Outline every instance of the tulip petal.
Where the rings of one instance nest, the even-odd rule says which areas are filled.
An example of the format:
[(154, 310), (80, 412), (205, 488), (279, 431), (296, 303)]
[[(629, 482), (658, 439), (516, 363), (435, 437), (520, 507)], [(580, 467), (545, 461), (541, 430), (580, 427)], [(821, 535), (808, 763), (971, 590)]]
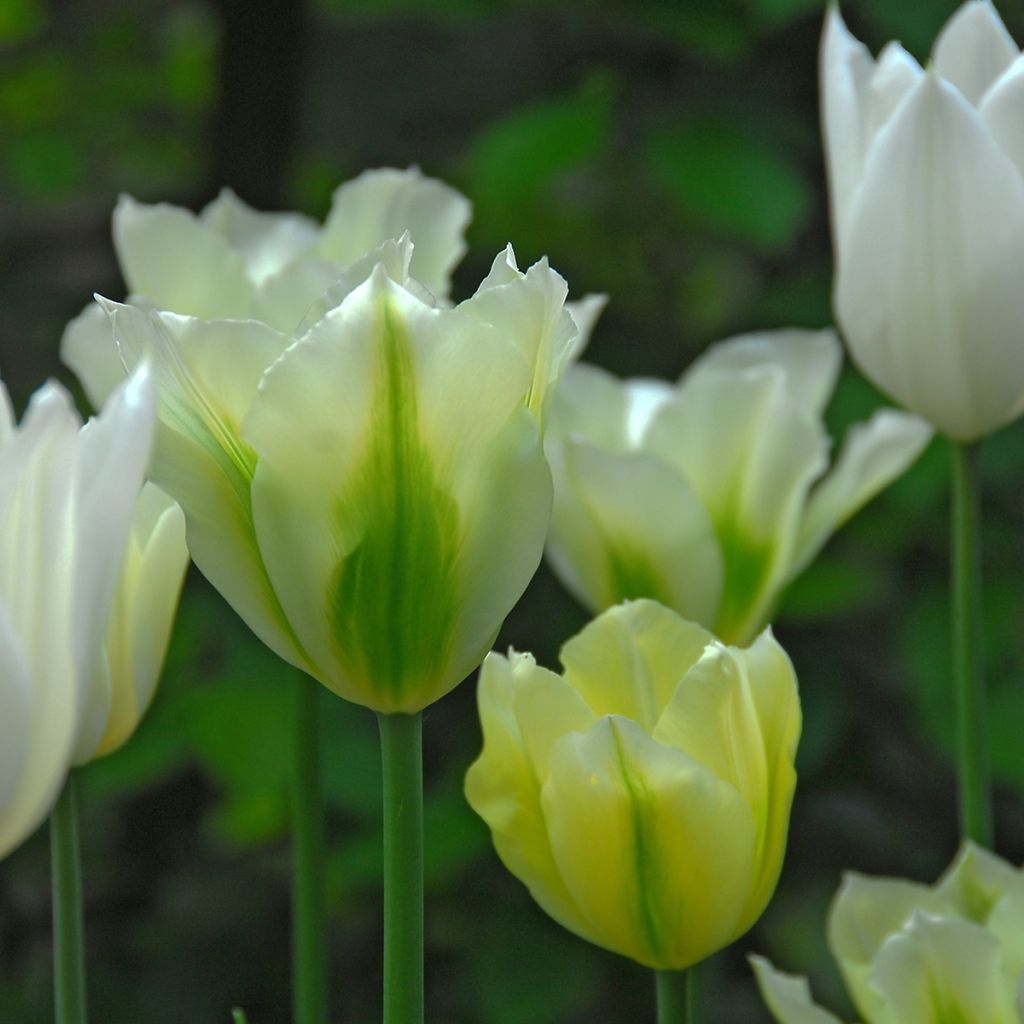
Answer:
[(722, 558), (711, 522), (700, 499), (677, 470), (658, 457), (640, 451), (620, 452), (604, 450), (581, 439), (549, 445), (549, 459), (555, 479), (555, 502), (547, 550), (550, 561), (560, 579), (581, 602), (595, 612), (627, 599), (650, 597), (676, 609), (683, 617), (704, 623), (715, 620), (722, 588)]
[(684, 380), (674, 397), (657, 411), (647, 431), (643, 447), (677, 466), (702, 500), (714, 524), (724, 561), (725, 583), (714, 632), (725, 641), (743, 643), (762, 627), (794, 551), (807, 490), (825, 466), (828, 440), (820, 424), (808, 418), (791, 398), (784, 369), (767, 365), (751, 368), (741, 375), (709, 372)]
[(287, 352), (266, 375), (242, 431), (260, 457), (252, 487), (256, 528), (270, 575), (292, 622), (327, 675), (322, 680), (342, 695), (385, 711), (414, 711), (441, 696), (481, 661), (504, 615), (521, 592), (539, 560), (550, 510), (550, 479), (532, 420), (522, 404), (528, 387), (527, 368), (513, 348), (468, 316), (427, 306), (395, 283), (381, 267)]
[(576, 364), (568, 367), (560, 382), (552, 406), (547, 436), (564, 439), (578, 435), (597, 445), (614, 450), (628, 447), (627, 428), (628, 407), (630, 400), (626, 389), (620, 380), (601, 368), (585, 364)]
[(987, 1024), (1018, 1024), (1014, 1003), (1015, 988), (1003, 974), (1000, 947), (994, 936), (977, 924), (947, 917), (935, 917), (917, 910), (903, 929), (885, 940), (871, 969), (871, 984), (887, 1010), (884, 1020), (906, 1024), (944, 1024), (951, 1021), (983, 1021)]
[(90, 302), (65, 328), (60, 345), (61, 359), (75, 374), (93, 408), (99, 409), (110, 394), (126, 377), (126, 371), (116, 344), (110, 319), (98, 302)]
[(340, 272), (337, 266), (322, 260), (305, 259), (291, 264), (266, 278), (255, 291), (251, 306), (252, 317), (289, 336), (303, 333), (302, 326), (313, 309), (317, 311), (314, 322), (327, 310), (318, 308), (319, 301), (338, 281)]
[(946, 902), (926, 886), (901, 879), (871, 878), (854, 873), (847, 873), (830, 909), (828, 921), (828, 944), (839, 965), (851, 997), (866, 1021), (880, 1020), (883, 1006), (870, 981), (871, 966), (887, 937), (900, 930), (916, 910), (939, 913), (946, 909)]
[(317, 239), (318, 225), (308, 217), (294, 213), (272, 213), (257, 211), (241, 200), (231, 189), (226, 188), (200, 213), (199, 220), (227, 242), (228, 246), (242, 255), (248, 278), (257, 286), (279, 272), (313, 245)]
[(159, 308), (204, 318), (247, 316), (253, 290), (241, 254), (232, 250), (225, 240), (188, 211), (166, 204), (146, 205), (122, 195), (114, 212), (113, 223), (114, 242), (122, 272), (130, 292), (142, 296)]
[[(1005, 890), (996, 903), (986, 921), (986, 927), (998, 940), (1001, 947), (1005, 972), (1012, 978), (1017, 978), (1024, 982), (1024, 877), (1018, 872), (1014, 883)], [(1019, 991), (1024, 996), (1024, 988)]]
[(749, 960), (754, 971), (761, 994), (773, 1016), (781, 1024), (840, 1024), (839, 1019), (813, 1002), (806, 978), (788, 975), (776, 970), (764, 957), (750, 956)]
[(988, 91), (979, 107), (979, 112), (1002, 151), (1017, 166), (1019, 173), (1024, 174), (1024, 117), (1020, 114), (1024, 108), (1024, 55), (1017, 58), (1014, 62)]
[(926, 421), (914, 415), (883, 408), (866, 421), (851, 428), (833, 470), (813, 489), (804, 514), (797, 546), (789, 572), (789, 579), (795, 578), (816, 556), (833, 533), (877, 494), (906, 471), (930, 442), (933, 431)]
[(573, 930), (649, 967), (682, 970), (730, 942), (749, 882), (754, 849), (754, 824), (739, 793), (682, 753), (655, 743), (639, 724), (616, 716), (603, 718), (587, 734), (569, 733), (550, 752), (550, 775), (542, 790), (542, 805), (556, 863), (582, 917)]
[(22, 783), (29, 752), (28, 742), (32, 720), (32, 693), (30, 672), (21, 649), (21, 643), (4, 607), (0, 605), (0, 730), (0, 836), (7, 836), (6, 842), (0, 838), (0, 857), (21, 840), (22, 827), (11, 820), (8, 808), (9, 801)]
[(965, 918), (984, 925), (994, 907), (1005, 894), (1018, 885), (1021, 877), (1021, 872), (999, 857), (970, 841), (965, 841), (952, 865), (943, 874), (935, 888), (936, 894)]
[(636, 600), (608, 609), (563, 646), (560, 655), (566, 681), (578, 692), (597, 715), (623, 715), (652, 730), (676, 690), (677, 684), (698, 660), (714, 638), (706, 630), (651, 600)]
[(320, 256), (346, 267), (388, 239), (398, 238), (408, 230), (415, 246), (411, 275), (440, 298), (449, 295), (451, 271), (466, 252), (464, 233), (471, 216), (471, 205), (463, 196), (442, 182), (423, 176), (417, 167), (404, 170), (386, 169), (367, 171), (337, 189), (318, 246)]
[(254, 532), (251, 489), (257, 456), (238, 431), (240, 422), (252, 402), (264, 370), (287, 347), (289, 339), (254, 321), (206, 321), (164, 313), (146, 313), (131, 306), (108, 303), (119, 348), (129, 366), (146, 357), (153, 360), (160, 398), (159, 425), (151, 478), (180, 505), (186, 517), (189, 550), (195, 563), (258, 637), (288, 663), (307, 669), (308, 657), (300, 648), (269, 581)]
[(784, 329), (737, 336), (711, 346), (682, 377), (681, 387), (695, 391), (717, 374), (737, 375), (765, 368), (777, 368), (782, 372), (791, 402), (809, 416), (816, 417), (822, 414), (835, 387), (842, 361), (842, 350), (834, 331), (827, 329), (819, 331), (796, 329)]
[(969, 0), (960, 6), (946, 24), (936, 40), (933, 52), (933, 63), (939, 75), (958, 89), (970, 104), (977, 106), (988, 89), (1019, 55), (1019, 50), (999, 16), (990, 0)]
[(565, 886), (552, 855), (540, 802), (540, 782), (527, 752), (514, 707), (519, 686), (538, 672), (542, 681), (550, 675), (537, 666), (532, 656), (511, 652), (508, 659), (493, 653), (487, 656), (481, 669), (478, 691), (478, 700), (485, 750), (466, 772), (465, 791), (470, 806), (490, 827), (496, 850), (508, 870), (528, 886), (532, 896), (548, 914), (567, 927), (579, 919), (579, 913)]
[(871, 77), (868, 119), (865, 154), (878, 132), (892, 116), (898, 107), (909, 94), (923, 72), (919, 63), (897, 42), (890, 42), (884, 47), (879, 56), (876, 67)]
[(569, 313), (576, 327), (576, 337), (571, 347), (568, 361), (576, 361), (589, 344), (591, 335), (596, 323), (608, 302), (608, 296), (604, 294), (588, 294), (581, 299), (565, 303), (565, 308)]
[(834, 237), (839, 251), (846, 234), (850, 207), (855, 193), (860, 184), (868, 146), (869, 92), (874, 63), (866, 47), (849, 32), (839, 12), (838, 4), (828, 7), (819, 58), (822, 105), (822, 115)]
[(849, 235), (843, 243), (835, 297), (837, 313), (855, 362), (877, 385), (954, 439), (970, 440), (996, 429), (1013, 415), (1024, 388), (1024, 347), (1018, 343), (1024, 318), (1024, 290), (1020, 286), (1018, 268), (1024, 264), (1024, 183), (1017, 169), (998, 147), (977, 114), (953, 88), (931, 73), (925, 75), (883, 130), (873, 146), (851, 214)]

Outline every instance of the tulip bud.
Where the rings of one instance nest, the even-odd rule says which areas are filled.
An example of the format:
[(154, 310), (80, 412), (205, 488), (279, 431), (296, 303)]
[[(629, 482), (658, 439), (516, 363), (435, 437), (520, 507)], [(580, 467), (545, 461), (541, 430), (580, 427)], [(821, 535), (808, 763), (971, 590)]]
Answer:
[(562, 648), (562, 676), (537, 666), (530, 654), (488, 655), (481, 672), (479, 702), (485, 749), (466, 775), (466, 798), (489, 826), (500, 858), (550, 916), (583, 938), (656, 969), (684, 969), (742, 935), (761, 914), (775, 888), (783, 856), (795, 779), (793, 760), (801, 724), (796, 682), (789, 659), (768, 630), (748, 649), (725, 647), (705, 630), (652, 601), (642, 600), (610, 608)]
[[(968, 841), (949, 870), (933, 888), (899, 879), (873, 879), (854, 874), (846, 876), (829, 914), (829, 943), (851, 995), (866, 1024), (945, 1024), (949, 1021), (983, 1021), (987, 1024), (1018, 1024), (1024, 983), (1024, 873)], [(763, 996), (779, 1024), (836, 1024), (837, 1019), (813, 1003), (806, 981), (781, 974), (762, 958), (751, 958)]]
[(1020, 287), (1020, 269), (1024, 261), (1024, 152), (1019, 125), (1024, 113), (1024, 62), (989, 0), (969, 0), (953, 15), (936, 42), (931, 65), (925, 71), (898, 43), (888, 43), (877, 60), (850, 34), (834, 6), (827, 16), (821, 52), (822, 107), (836, 259), (835, 311), (855, 363), (880, 389), (957, 441), (974, 441), (1017, 417), (1024, 406), (1024, 293)]
[(651, 597), (706, 626), (727, 642), (748, 643), (765, 624), (783, 588), (806, 567), (839, 525), (908, 467), (930, 439), (930, 428), (916, 417), (886, 409), (853, 428), (830, 473), (826, 475), (829, 441), (822, 416), (839, 371), (841, 351), (833, 333), (791, 330), (744, 336), (715, 345), (684, 374), (677, 386), (650, 380), (620, 381), (596, 367), (576, 365), (566, 373), (553, 408), (548, 450), (555, 482), (555, 502), (547, 555), (558, 576), (584, 605), (595, 612), (628, 598)]
[(197, 565), (267, 645), (344, 697), (381, 712), (415, 712), (438, 699), (476, 667), (538, 565), (550, 513), (551, 482), (540, 439), (545, 397), (576, 338), (573, 320), (563, 308), (566, 283), (543, 262), (522, 274), (508, 249), (475, 296), (453, 309), (442, 308), (409, 273), (413, 248), (407, 235), (361, 260), (329, 293), (328, 307), (296, 341), (252, 319), (207, 321), (107, 302), (115, 335), (128, 366), (147, 354), (156, 368), (162, 406), (153, 478), (185, 511), (190, 549)]
[(83, 428), (67, 394), (54, 383), (37, 391), (20, 426), (14, 426), (6, 393), (0, 388), (0, 699), (0, 857), (9, 853), (46, 818), (61, 790), (83, 734), (92, 724), (93, 684), (131, 522), (153, 436), (155, 396), (149, 370), (142, 369), (115, 391), (101, 413)]

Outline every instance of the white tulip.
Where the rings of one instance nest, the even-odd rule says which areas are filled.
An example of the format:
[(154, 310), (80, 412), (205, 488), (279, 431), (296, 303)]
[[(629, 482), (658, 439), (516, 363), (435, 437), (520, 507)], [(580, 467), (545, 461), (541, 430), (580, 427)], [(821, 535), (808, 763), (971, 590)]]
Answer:
[(888, 43), (876, 60), (849, 32), (835, 7), (828, 13), (821, 52), (822, 107), (836, 260), (835, 311), (855, 363), (879, 388), (955, 440), (976, 440), (1016, 418), (1024, 407), (1024, 114), (1024, 61), (989, 0), (970, 0), (953, 15), (936, 42), (931, 65), (925, 71), (897, 42)]
[(0, 386), (0, 857), (10, 852), (45, 819), (57, 798), (85, 735), (94, 725), (96, 674), (137, 497), (151, 449), (155, 420), (155, 392), (149, 369), (141, 369), (114, 393), (100, 414), (83, 428), (67, 394), (59, 385), (48, 383), (34, 395), (22, 423), (15, 427), (6, 393)]

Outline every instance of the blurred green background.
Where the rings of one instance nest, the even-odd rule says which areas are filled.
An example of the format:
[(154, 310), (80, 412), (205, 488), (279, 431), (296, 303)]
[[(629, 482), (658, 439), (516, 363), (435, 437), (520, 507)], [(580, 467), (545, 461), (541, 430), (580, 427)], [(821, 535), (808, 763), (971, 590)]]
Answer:
[[(136, 0), (0, 0), (0, 368), (19, 406), (48, 374), (68, 379), (56, 356), (62, 327), (96, 291), (122, 295), (109, 236), (109, 216), (119, 191), (198, 207), (226, 183), (253, 204), (325, 214), (333, 186), (369, 166), (418, 164), (462, 189), (475, 203), (470, 253), (456, 277), (456, 296), (467, 295), (509, 238), (524, 265), (546, 252), (577, 294), (595, 290), (612, 296), (587, 357), (620, 373), (674, 376), (710, 341), (752, 328), (829, 322), (830, 251), (817, 114), (816, 60), (821, 0), (565, 0), (557, 5), (490, 0)], [(225, 1024), (231, 1005), (246, 1006), (253, 1024), (289, 1020), (289, 858), (286, 793), (288, 676), (195, 572), (190, 576), (161, 692), (133, 743), (87, 771), (83, 813), (91, 998), (98, 1023)], [(821, 1000), (850, 1015), (822, 941), (826, 906), (844, 868), (933, 879), (955, 852), (947, 629), (945, 448), (936, 443), (910, 474), (847, 527), (788, 596), (776, 627), (799, 672), (806, 719), (788, 862), (774, 903), (755, 930), (711, 965), (708, 1019), (726, 1024), (767, 1021), (742, 955), (765, 951), (783, 968), (809, 972)], [(563, 1024), (653, 1020), (652, 978), (638, 967), (580, 943), (548, 921), (494, 857), (486, 831), (462, 801), (461, 777), (480, 744), (471, 680), (426, 714), (428, 1019), (449, 1024)], [(365, 1024), (380, 1018), (379, 754), (374, 717), (322, 691), (330, 868), (332, 1021)], [(995, 436), (985, 447), (987, 616), (1000, 852), (1024, 860), (1024, 557), (1021, 546), (1024, 425)], [(44, 830), (0, 866), (0, 1019), (6, 1024), (45, 1022), (51, 1017), (47, 843)], [(543, 568), (499, 637), (549, 664), (586, 617)], [(953, 0), (849, 0), (843, 14), (873, 49), (895, 36), (923, 60)], [(837, 437), (880, 399), (848, 370), (828, 414)], [(1024, 40), (1024, 6), (999, 4), (1015, 37)]]

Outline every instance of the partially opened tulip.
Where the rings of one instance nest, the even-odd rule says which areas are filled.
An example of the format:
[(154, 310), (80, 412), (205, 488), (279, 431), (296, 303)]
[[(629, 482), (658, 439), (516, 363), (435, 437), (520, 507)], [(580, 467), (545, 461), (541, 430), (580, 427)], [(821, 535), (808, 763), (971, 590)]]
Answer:
[[(947, 1024), (951, 1021), (991, 1024), (1020, 1024), (1024, 1003), (1024, 873), (969, 842), (934, 888), (898, 879), (875, 879), (853, 874), (846, 877), (829, 913), (828, 940), (864, 1024)], [(762, 958), (751, 958), (765, 1000), (779, 1024), (839, 1024), (837, 1018), (813, 1003), (806, 980), (781, 974)]]
[(834, 333), (791, 330), (738, 337), (713, 346), (674, 385), (654, 380), (619, 380), (595, 367), (580, 364), (569, 368), (554, 404), (548, 446), (555, 482), (555, 504), (547, 555), (559, 578), (586, 607), (595, 612), (628, 598), (652, 597), (707, 627), (727, 642), (748, 643), (765, 625), (784, 587), (808, 565), (836, 528), (911, 464), (930, 439), (931, 429), (916, 416), (886, 409), (852, 429), (830, 473), (828, 467), (829, 440), (822, 416), (840, 368), (841, 351)]
[(848, 32), (835, 6), (828, 13), (821, 53), (822, 104), (836, 260), (835, 311), (854, 361), (883, 391), (957, 441), (976, 440), (1017, 417), (1024, 407), (1024, 292), (1019, 285), (1024, 261), (1024, 142), (1018, 126), (1024, 116), (1024, 60), (989, 0), (970, 0), (953, 15), (936, 42), (930, 66), (925, 71), (897, 42), (887, 44), (877, 60)]
[(789, 658), (767, 630), (746, 650), (723, 645), (706, 630), (653, 601), (641, 600), (608, 609), (563, 647), (561, 676), (538, 666), (529, 654), (489, 655), (480, 674), (479, 702), (485, 747), (465, 779), (468, 801), (490, 827), (498, 855), (549, 915), (579, 936), (661, 972), (678, 972), (698, 962), (744, 933), (758, 919), (772, 895), (781, 867), (796, 776), (793, 761), (800, 729), (800, 710), (795, 677)]
[(149, 456), (154, 427), (155, 395), (149, 370), (141, 370), (115, 392), (99, 416), (83, 428), (68, 395), (55, 383), (37, 391), (20, 426), (14, 426), (6, 392), (0, 391), (0, 660), (0, 857), (7, 854), (43, 822), (56, 801), (71, 766), (89, 746), (91, 731), (109, 721), (110, 693), (95, 684), (136, 502)]

